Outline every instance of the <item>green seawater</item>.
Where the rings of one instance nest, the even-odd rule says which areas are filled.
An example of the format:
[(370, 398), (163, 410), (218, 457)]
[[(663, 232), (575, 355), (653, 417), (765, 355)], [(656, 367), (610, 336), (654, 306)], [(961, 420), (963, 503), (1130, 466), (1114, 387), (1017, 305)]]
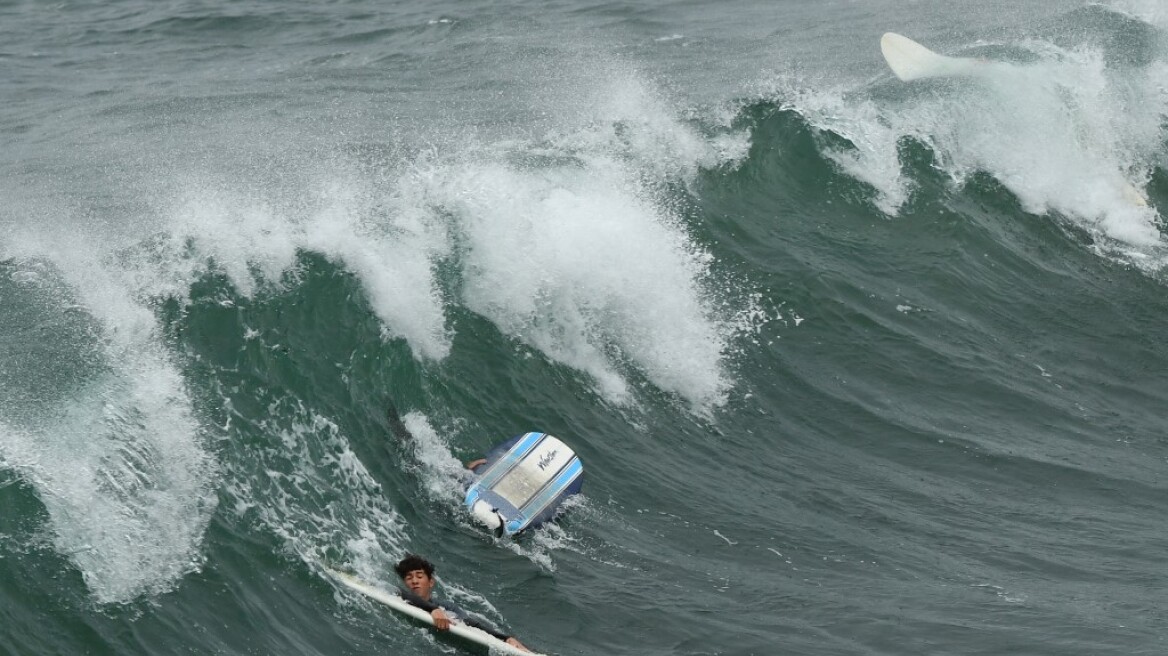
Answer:
[[(1156, 654), (1165, 651), (1164, 571), (1168, 308), (1164, 219), (1165, 16), (1155, 3), (988, 2), (974, 7), (887, 3), (444, 3), (404, 7), (367, 3), (146, 3), (127, 0), (99, 5), (0, 3), (0, 598), (0, 654), (459, 654), (455, 646), (330, 582), (322, 567), (342, 567), (389, 588), (397, 558), (414, 551), (437, 563), (440, 594), (508, 629), (534, 649), (555, 654)], [(558, 523), (512, 541), (493, 538), (461, 510), (461, 463), (526, 430), (548, 431), (571, 444), (588, 468), (583, 498)], [(989, 58), (1005, 66), (986, 79), (898, 82), (879, 59), (879, 34), (897, 30), (949, 55)], [(389, 410), (396, 408), (413, 439), (394, 435)]]

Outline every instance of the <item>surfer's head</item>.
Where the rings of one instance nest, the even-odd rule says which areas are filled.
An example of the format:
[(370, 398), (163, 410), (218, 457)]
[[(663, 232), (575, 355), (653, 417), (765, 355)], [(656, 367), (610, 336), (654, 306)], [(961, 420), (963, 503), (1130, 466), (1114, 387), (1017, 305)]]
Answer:
[(407, 554), (395, 567), (396, 572), (410, 590), (422, 598), (428, 600), (434, 585), (433, 573), (435, 568), (430, 562), (419, 556), (412, 554)]

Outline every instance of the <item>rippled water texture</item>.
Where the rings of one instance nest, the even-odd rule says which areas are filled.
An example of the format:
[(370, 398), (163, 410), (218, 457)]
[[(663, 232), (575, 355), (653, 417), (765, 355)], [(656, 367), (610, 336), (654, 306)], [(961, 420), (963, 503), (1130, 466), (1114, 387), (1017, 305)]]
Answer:
[[(1157, 654), (1165, 652), (1165, 500), (1168, 333), (1165, 138), (1168, 12), (1156, 1), (924, 3), (871, 2), (593, 3), (148, 3), (130, 0), (97, 4), (0, 3), (0, 654), (453, 654), (457, 647), (330, 583), (321, 566), (343, 567), (385, 587), (396, 584), (391, 565), (409, 550), (438, 564), (439, 592), (549, 653), (568, 654)], [(462, 462), (526, 430), (550, 431), (570, 444), (587, 464), (586, 492), (561, 522), (514, 541), (489, 537), (461, 510)], [(878, 40), (893, 30), (950, 56), (986, 60), (978, 75), (900, 82), (882, 61)], [(389, 418), (392, 403), (409, 438)]]

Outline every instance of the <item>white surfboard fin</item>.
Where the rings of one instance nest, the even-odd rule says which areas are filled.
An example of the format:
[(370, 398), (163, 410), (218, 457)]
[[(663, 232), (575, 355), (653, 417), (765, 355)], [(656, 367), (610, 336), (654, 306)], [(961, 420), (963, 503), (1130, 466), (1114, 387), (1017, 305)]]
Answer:
[(894, 74), (903, 81), (910, 81), (924, 78), (973, 75), (982, 71), (986, 61), (981, 59), (952, 57), (939, 54), (904, 36), (890, 32), (883, 35), (880, 42), (882, 54)]

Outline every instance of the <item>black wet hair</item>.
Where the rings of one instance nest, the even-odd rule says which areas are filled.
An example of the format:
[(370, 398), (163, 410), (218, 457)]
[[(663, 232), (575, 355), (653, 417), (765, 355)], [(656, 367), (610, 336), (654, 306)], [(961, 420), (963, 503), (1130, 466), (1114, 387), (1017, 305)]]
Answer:
[(407, 554), (395, 567), (396, 572), (402, 580), (410, 572), (418, 570), (422, 570), (429, 578), (433, 578), (434, 567), (432, 563), (417, 555), (413, 554)]

